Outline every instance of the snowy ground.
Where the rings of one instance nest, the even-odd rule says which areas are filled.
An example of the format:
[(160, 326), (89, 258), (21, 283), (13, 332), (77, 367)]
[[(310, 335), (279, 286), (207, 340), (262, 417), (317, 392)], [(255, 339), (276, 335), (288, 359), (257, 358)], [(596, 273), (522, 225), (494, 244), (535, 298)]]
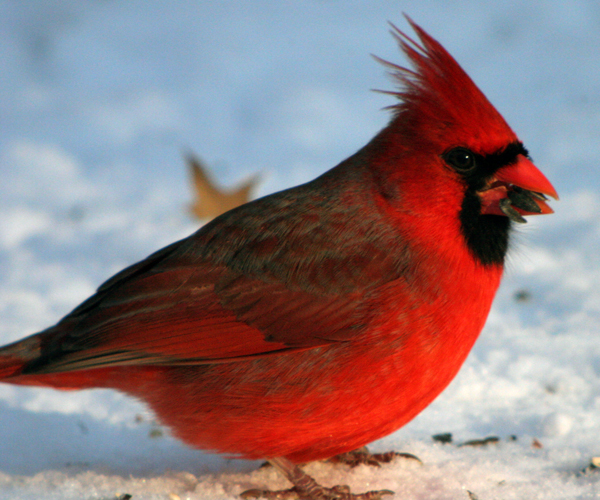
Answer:
[[(116, 271), (196, 229), (185, 210), (191, 196), (181, 153), (191, 149), (208, 161), (222, 185), (232, 185), (258, 171), (264, 173), (258, 196), (310, 179), (354, 152), (386, 123), (389, 97), (368, 91), (373, 88), (391, 89), (391, 82), (369, 53), (397, 62), (403, 61), (387, 31), (388, 20), (407, 28), (400, 12), (406, 11), (451, 51), (512, 125), (561, 195), (555, 215), (531, 220), (518, 237), (506, 277), (485, 330), (459, 376), (442, 396), (409, 425), (373, 446), (377, 451), (392, 448), (419, 455), (424, 465), (402, 460), (377, 470), (316, 464), (308, 469), (325, 484), (348, 483), (356, 490), (390, 488), (402, 499), (469, 499), (468, 490), (481, 499), (584, 499), (600, 497), (600, 471), (581, 472), (600, 451), (600, 168), (600, 3), (588, 1), (475, 2), (263, 0), (230, 2), (78, 0), (16, 2), (1, 0), (0, 11), (0, 343), (6, 343), (54, 323)], [(141, 404), (108, 390), (69, 394), (0, 385), (0, 499), (109, 499), (128, 492), (135, 499), (232, 498), (246, 488), (285, 485), (271, 469), (256, 470), (256, 463), (232, 461), (191, 450), (169, 437)], [(493, 434), (501, 441), (484, 447), (460, 447), (456, 444)], [(454, 444), (433, 443), (431, 434), (452, 432)]]

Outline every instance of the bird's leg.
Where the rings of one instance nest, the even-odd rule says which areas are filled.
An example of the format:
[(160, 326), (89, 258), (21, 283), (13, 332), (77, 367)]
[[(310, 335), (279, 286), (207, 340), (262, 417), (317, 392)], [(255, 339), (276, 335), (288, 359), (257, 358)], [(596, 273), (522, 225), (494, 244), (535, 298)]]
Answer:
[(334, 463), (340, 463), (355, 467), (362, 464), (379, 467), (384, 463), (388, 463), (395, 459), (396, 457), (415, 460), (421, 463), (420, 459), (414, 455), (409, 453), (401, 453), (392, 451), (383, 453), (371, 453), (366, 446), (355, 450), (337, 455), (329, 459), (328, 461)]
[(371, 491), (359, 494), (352, 494), (348, 486), (344, 485), (339, 485), (329, 488), (319, 485), (312, 477), (307, 474), (299, 467), (287, 459), (283, 458), (273, 458), (268, 461), (281, 472), (294, 485), (291, 489), (275, 491), (261, 490), (254, 489), (245, 491), (241, 495), (243, 499), (265, 498), (271, 500), (282, 500), (290, 498), (298, 498), (302, 500), (381, 500), (382, 496), (387, 495), (393, 495), (393, 491), (387, 490)]

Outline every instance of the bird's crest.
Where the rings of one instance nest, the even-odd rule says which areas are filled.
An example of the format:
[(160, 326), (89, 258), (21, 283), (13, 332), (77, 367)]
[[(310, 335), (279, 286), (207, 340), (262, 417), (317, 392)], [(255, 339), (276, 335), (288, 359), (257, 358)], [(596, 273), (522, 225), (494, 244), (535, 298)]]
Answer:
[[(391, 107), (397, 119), (407, 120), (416, 133), (422, 133), (425, 126), (429, 134), (439, 134), (447, 140), (455, 140), (460, 142), (460, 135), (465, 134), (484, 148), (493, 148), (495, 144), (505, 144), (517, 138), (499, 113), (461, 67), (442, 45), (409, 18), (405, 16), (419, 38), (420, 44), (392, 24), (392, 34), (397, 40), (401, 49), (413, 64), (414, 69), (406, 68), (375, 57), (392, 70), (392, 74), (400, 84), (400, 90), (392, 92), (385, 92), (397, 97), (401, 102)], [(451, 133), (457, 137), (448, 137)]]

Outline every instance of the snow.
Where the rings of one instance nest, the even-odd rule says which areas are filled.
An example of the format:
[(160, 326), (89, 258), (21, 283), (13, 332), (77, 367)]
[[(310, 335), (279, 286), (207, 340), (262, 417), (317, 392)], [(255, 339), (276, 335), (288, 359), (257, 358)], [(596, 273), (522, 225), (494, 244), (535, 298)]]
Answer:
[[(259, 171), (262, 175), (259, 196), (310, 179), (348, 157), (386, 124), (391, 98), (368, 89), (391, 89), (392, 83), (369, 53), (397, 62), (404, 62), (388, 32), (388, 20), (407, 30), (401, 11), (406, 11), (457, 58), (524, 141), (535, 160), (560, 193), (555, 215), (531, 219), (517, 236), (505, 277), (484, 332), (457, 378), (441, 396), (409, 425), (371, 446), (375, 450), (393, 449), (416, 454), (424, 464), (402, 459), (378, 469), (317, 463), (306, 468), (325, 484), (348, 483), (356, 492), (383, 487), (396, 491), (395, 498), (478, 499), (587, 499), (600, 497), (600, 470), (588, 469), (592, 457), (600, 456), (600, 231), (600, 140), (600, 4), (588, 1), (432, 2), (379, 0), (282, 2), (275, 0), (200, 2), (65, 0), (25, 2), (0, 1), (0, 117), (0, 345), (52, 325), (115, 272), (198, 227), (185, 210), (192, 196), (182, 154), (191, 149), (207, 162), (222, 185), (232, 185)], [(65, 392), (0, 385), (0, 499), (109, 499), (127, 493), (135, 499), (235, 498), (243, 489), (286, 486), (274, 470), (189, 449), (168, 435), (142, 404), (112, 391)], [(458, 444), (494, 435), (499, 442), (475, 448)], [(452, 432), (453, 444), (434, 443), (431, 435)]]

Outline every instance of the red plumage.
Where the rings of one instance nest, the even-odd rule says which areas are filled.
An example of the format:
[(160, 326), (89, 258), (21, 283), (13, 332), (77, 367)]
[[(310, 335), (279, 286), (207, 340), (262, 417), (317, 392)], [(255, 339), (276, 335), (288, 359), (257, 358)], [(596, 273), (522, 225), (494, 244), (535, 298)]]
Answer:
[(249, 458), (284, 457), (296, 463), (325, 458), (358, 448), (401, 427), (427, 406), (453, 379), (483, 327), (500, 280), (512, 222), (521, 222), (522, 215), (551, 212), (542, 195), (557, 197), (553, 187), (529, 160), (525, 149), (497, 111), (440, 44), (411, 22), (421, 41), (422, 47), (394, 28), (394, 34), (416, 69), (411, 70), (389, 64), (401, 86), (391, 122), (366, 147), (314, 181), (255, 201), (225, 213), (189, 237), (165, 248), (107, 281), (98, 292), (53, 327), (0, 350), (0, 379), (7, 383), (77, 389), (108, 386), (145, 400), (174, 434), (192, 446)]

